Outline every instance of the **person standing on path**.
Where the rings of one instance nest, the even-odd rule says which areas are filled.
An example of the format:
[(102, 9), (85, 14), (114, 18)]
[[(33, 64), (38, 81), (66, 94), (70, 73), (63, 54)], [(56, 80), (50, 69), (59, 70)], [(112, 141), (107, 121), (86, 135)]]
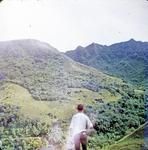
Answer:
[(92, 129), (93, 129), (93, 125), (89, 118), (85, 113), (84, 115), (84, 106), (81, 104), (80, 103), (77, 107), (77, 112), (72, 118), (70, 126), (70, 136), (73, 138), (75, 150), (80, 150), (81, 145), (82, 146), (82, 150), (87, 150), (87, 135), (89, 130)]

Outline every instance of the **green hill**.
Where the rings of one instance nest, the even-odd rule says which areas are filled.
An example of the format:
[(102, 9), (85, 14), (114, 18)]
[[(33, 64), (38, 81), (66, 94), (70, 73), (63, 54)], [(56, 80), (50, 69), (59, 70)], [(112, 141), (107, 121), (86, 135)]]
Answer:
[(91, 66), (108, 74), (122, 78), (122, 79), (135, 85), (141, 86), (142, 89), (147, 79), (147, 71), (148, 57), (147, 53), (148, 49), (148, 43), (146, 42), (134, 41), (136, 40), (131, 39), (131, 40), (124, 42), (119, 43), (108, 46), (101, 45), (94, 43), (91, 44), (86, 47), (78, 47), (74, 50), (66, 52), (65, 54), (70, 57), (74, 60), (81, 63), (86, 65)]
[[(0, 42), (0, 116), (0, 137), (3, 141), (3, 145), (5, 150), (15, 149), (19, 147), (30, 150), (41, 147), (47, 142), (45, 137), (48, 137), (51, 145), (55, 146), (62, 148), (65, 143), (67, 132), (67, 128), (70, 122), (70, 119), (75, 110), (76, 104), (83, 103), (94, 110), (93, 116), (97, 114), (95, 108), (107, 106), (106, 109), (110, 109), (108, 105), (124, 100), (132, 104), (129, 105), (133, 107), (132, 100), (136, 99), (141, 106), (143, 99), (142, 100), (143, 91), (135, 89), (132, 85), (126, 83), (121, 79), (110, 76), (94, 68), (83, 65), (74, 61), (46, 43), (35, 40), (18, 40), (14, 41)], [(141, 118), (142, 113), (139, 113), (141, 107), (134, 106), (138, 116), (136, 117)], [(138, 120), (138, 125), (143, 122)], [(128, 116), (129, 120), (133, 116)], [(121, 138), (123, 136), (119, 133)], [(134, 126), (132, 123), (131, 128)], [(137, 123), (135, 120), (133, 123)], [(119, 124), (124, 122), (118, 122)], [(113, 136), (112, 132), (110, 136)]]
[[(27, 88), (33, 97), (38, 100), (50, 101), (61, 100), (70, 100), (73, 94), (77, 93), (77, 89), (86, 89), (91, 92), (98, 92), (103, 95), (102, 98), (104, 97), (108, 100), (107, 96), (105, 94), (107, 90), (109, 95), (113, 95), (113, 93), (117, 93), (117, 97), (122, 95), (120, 91), (124, 92), (131, 89), (130, 85), (126, 84), (120, 79), (113, 77), (107, 75), (94, 69), (75, 62), (66, 56), (57, 51), (56, 49), (45, 43), (40, 42), (35, 40), (21, 40), (19, 41), (0, 42), (0, 79), (1, 85), (7, 82), (15, 83)], [(112, 89), (112, 92), (110, 91), (108, 89)], [(119, 92), (116, 91), (118, 88)]]

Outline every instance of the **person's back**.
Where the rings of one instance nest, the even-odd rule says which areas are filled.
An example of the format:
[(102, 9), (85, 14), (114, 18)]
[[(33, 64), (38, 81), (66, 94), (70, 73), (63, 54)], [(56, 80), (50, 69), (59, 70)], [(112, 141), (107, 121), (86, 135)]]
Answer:
[(75, 150), (80, 150), (80, 144), (82, 144), (82, 149), (85, 150), (87, 149), (87, 129), (93, 128), (93, 125), (88, 117), (88, 116), (83, 113), (84, 109), (83, 105), (81, 104), (80, 103), (77, 107), (78, 113), (73, 116), (72, 119), (70, 126), (70, 133), (74, 140), (75, 148)]
[(72, 130), (72, 135), (74, 135), (83, 131), (87, 131), (85, 130), (92, 127), (92, 124), (89, 119), (88, 116), (81, 112), (79, 112), (73, 116), (70, 127)]

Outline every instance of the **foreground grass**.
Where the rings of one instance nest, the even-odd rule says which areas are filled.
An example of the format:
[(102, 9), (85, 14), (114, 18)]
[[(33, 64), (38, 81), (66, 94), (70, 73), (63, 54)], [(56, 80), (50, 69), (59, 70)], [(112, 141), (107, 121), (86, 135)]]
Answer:
[(144, 134), (144, 128), (147, 123), (143, 124), (145, 125), (142, 125), (136, 130), (123, 138), (114, 144), (106, 147), (100, 150), (141, 150), (145, 143)]
[(127, 139), (124, 141), (120, 142), (117, 144), (115, 144), (111, 146), (109, 148), (103, 149), (106, 150), (139, 150), (143, 147), (141, 146), (144, 145), (144, 139), (135, 139), (129, 138), (131, 139)]

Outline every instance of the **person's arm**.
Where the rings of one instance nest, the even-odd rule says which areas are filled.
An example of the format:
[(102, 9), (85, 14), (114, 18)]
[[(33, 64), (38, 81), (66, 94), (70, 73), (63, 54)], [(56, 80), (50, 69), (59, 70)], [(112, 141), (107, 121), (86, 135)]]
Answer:
[(94, 134), (94, 128), (92, 123), (88, 117), (87, 118), (87, 135), (92, 136), (90, 135)]
[(87, 118), (87, 129), (93, 129), (93, 125), (88, 116)]

